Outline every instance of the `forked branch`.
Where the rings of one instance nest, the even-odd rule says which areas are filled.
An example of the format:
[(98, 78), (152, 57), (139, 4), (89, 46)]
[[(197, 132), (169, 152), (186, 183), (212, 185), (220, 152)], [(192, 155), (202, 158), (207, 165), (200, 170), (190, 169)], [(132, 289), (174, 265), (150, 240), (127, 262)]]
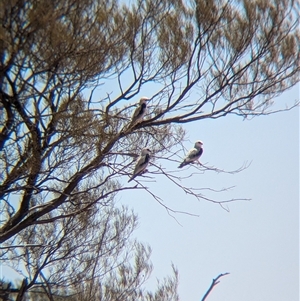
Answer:
[(216, 285), (220, 282), (219, 279), (224, 276), (229, 275), (229, 273), (224, 273), (219, 275), (214, 279), (213, 280), (209, 288), (201, 300), (201, 301), (205, 301), (206, 300), (208, 296)]

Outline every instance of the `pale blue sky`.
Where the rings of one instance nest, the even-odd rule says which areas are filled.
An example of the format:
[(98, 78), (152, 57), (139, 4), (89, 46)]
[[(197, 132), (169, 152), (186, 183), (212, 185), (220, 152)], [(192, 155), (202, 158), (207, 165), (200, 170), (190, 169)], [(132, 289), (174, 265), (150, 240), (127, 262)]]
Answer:
[[(192, 186), (220, 189), (231, 186), (236, 186), (231, 191), (216, 196), (217, 199), (250, 198), (252, 201), (238, 201), (228, 204), (229, 213), (217, 205), (206, 201), (199, 201), (177, 189), (159, 176), (147, 185), (161, 196), (167, 205), (173, 209), (193, 213), (200, 217), (178, 214), (174, 215), (181, 226), (145, 191), (125, 192), (117, 195), (119, 202), (133, 208), (139, 217), (139, 228), (133, 233), (138, 240), (150, 245), (152, 249), (151, 261), (155, 267), (147, 286), (155, 291), (157, 278), (161, 280), (170, 274), (172, 261), (179, 271), (179, 292), (181, 301), (200, 301), (213, 279), (221, 273), (229, 272), (212, 291), (207, 301), (299, 301), (299, 109), (267, 116), (258, 117), (246, 122), (235, 116), (229, 116), (216, 120), (205, 120), (185, 125), (190, 141), (185, 143), (186, 148), (190, 149), (196, 140), (202, 140), (204, 144), (204, 153), (200, 161), (221, 169), (233, 170), (239, 168), (245, 161), (252, 162), (249, 168), (235, 175), (219, 174), (212, 172), (197, 175), (185, 181)], [(281, 108), (299, 98), (299, 85), (280, 96), (277, 100), (281, 104)], [(145, 95), (151, 97), (153, 92), (148, 86), (134, 101)], [(111, 90), (98, 87), (102, 96), (114, 90), (115, 86), (111, 85)], [(191, 169), (182, 169), (182, 174), (188, 174)], [(6, 269), (0, 276), (7, 275)]]
[[(230, 275), (224, 277), (208, 298), (209, 301), (225, 300), (230, 301), (297, 301), (299, 294), (299, 243), (299, 109), (267, 116), (257, 117), (250, 121), (245, 121), (232, 115), (218, 120), (207, 120), (185, 125), (191, 143), (187, 142), (186, 148), (190, 148), (196, 139), (204, 141), (204, 152), (201, 161), (222, 169), (232, 170), (239, 167), (246, 161), (252, 161), (249, 168), (235, 175), (218, 174), (213, 172), (197, 175), (189, 180), (194, 186), (218, 189), (235, 185), (233, 190), (220, 196), (227, 198), (236, 197), (251, 198), (251, 201), (237, 201), (228, 205), (229, 213), (217, 205), (205, 201), (199, 202), (193, 198), (182, 193), (158, 177), (156, 182), (146, 184), (159, 193), (172, 209), (191, 212), (200, 215), (196, 217), (179, 214), (175, 215), (181, 226), (156, 202), (145, 192), (141, 192), (119, 195), (120, 202), (134, 208), (140, 219), (139, 229), (135, 233), (136, 237), (152, 247), (152, 261), (154, 265), (154, 271), (148, 285), (155, 288), (156, 278), (160, 279), (171, 273), (171, 261), (178, 267), (180, 276), (179, 293), (182, 301), (199, 301), (211, 283), (212, 279), (222, 273), (230, 271)], [(283, 107), (287, 103), (292, 104), (295, 99), (299, 98), (299, 85), (278, 97), (276, 105)]]
[[(200, 216), (196, 217), (180, 214), (175, 215), (181, 226), (146, 192), (139, 191), (118, 194), (119, 202), (133, 208), (139, 217), (139, 229), (133, 233), (138, 240), (150, 245), (153, 251), (151, 257), (154, 267), (153, 275), (147, 283), (147, 288), (156, 289), (156, 278), (161, 279), (171, 273), (171, 261), (178, 268), (180, 280), (179, 289), (180, 301), (199, 301), (208, 288), (213, 278), (224, 272), (230, 272), (230, 275), (224, 277), (209, 296), (208, 301), (284, 301), (298, 301), (299, 290), (299, 152), (299, 108), (291, 111), (255, 118), (249, 122), (235, 116), (229, 116), (216, 120), (206, 120), (190, 124), (184, 126), (191, 142), (186, 142), (186, 148), (190, 148), (197, 139), (204, 141), (204, 153), (200, 161), (221, 169), (232, 170), (238, 168), (246, 161), (252, 162), (249, 168), (235, 175), (219, 174), (212, 172), (196, 175), (185, 182), (200, 188), (207, 187), (217, 189), (232, 186), (237, 186), (228, 193), (222, 194), (218, 198), (251, 198), (251, 201), (237, 201), (228, 205), (230, 212), (226, 212), (218, 205), (204, 201), (200, 202), (176, 189), (159, 176), (147, 184), (164, 199), (166, 205), (175, 210), (187, 211)], [(282, 107), (287, 103), (292, 104), (299, 96), (299, 85), (280, 96), (277, 103)], [(189, 169), (183, 169), (182, 174), (188, 174)], [(145, 95), (151, 96), (151, 91), (145, 91)], [(5, 267), (4, 275), (8, 273)]]

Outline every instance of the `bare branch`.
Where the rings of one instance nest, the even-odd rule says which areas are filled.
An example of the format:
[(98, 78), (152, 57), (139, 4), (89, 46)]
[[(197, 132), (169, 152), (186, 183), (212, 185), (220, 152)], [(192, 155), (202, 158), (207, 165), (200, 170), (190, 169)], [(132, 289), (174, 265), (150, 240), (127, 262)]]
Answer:
[(214, 279), (213, 280), (211, 286), (209, 288), (201, 300), (201, 301), (205, 301), (208, 296), (216, 285), (220, 282), (219, 279), (224, 276), (229, 275), (229, 273), (224, 273), (219, 275)]

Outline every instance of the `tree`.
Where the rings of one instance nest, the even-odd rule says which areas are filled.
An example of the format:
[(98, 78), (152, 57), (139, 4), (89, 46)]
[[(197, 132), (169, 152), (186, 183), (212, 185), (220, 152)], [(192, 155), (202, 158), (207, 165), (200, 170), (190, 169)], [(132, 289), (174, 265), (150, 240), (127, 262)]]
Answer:
[[(183, 186), (180, 173), (164, 168), (164, 161), (179, 163), (178, 148), (185, 140), (184, 124), (210, 118), (216, 119), (232, 113), (246, 118), (272, 113), (272, 99), (298, 82), (299, 74), (299, 36), (296, 2), (291, 0), (275, 1), (208, 1), (204, 0), (190, 1), (134, 1), (130, 4), (113, 1), (74, 0), (58, 1), (32, 0), (5, 0), (0, 3), (0, 62), (1, 133), (0, 137), (1, 161), (1, 220), (0, 240), (4, 245), (2, 259), (11, 261), (18, 270), (20, 262), (26, 265), (30, 281), (26, 286), (27, 290), (39, 284), (51, 298), (53, 289), (51, 277), (58, 277), (54, 282), (61, 284), (59, 290), (70, 280), (73, 272), (69, 269), (67, 279), (64, 273), (67, 262), (69, 251), (75, 261), (78, 255), (84, 258), (77, 275), (91, 271), (89, 260), (101, 260), (96, 256), (91, 259), (76, 239), (83, 233), (93, 233), (103, 223), (108, 212), (118, 210), (112, 205), (115, 196), (125, 190), (132, 191), (142, 189), (163, 205), (160, 198), (137, 178), (134, 186), (126, 184), (134, 159), (144, 146), (151, 148), (155, 155), (150, 162), (156, 169), (144, 175), (154, 180), (157, 174), (162, 174), (174, 185), (197, 198), (222, 203), (200, 193), (198, 189)], [(129, 128), (133, 107), (132, 102), (149, 87), (153, 91), (147, 115), (141, 123)], [(192, 167), (202, 172), (220, 169), (199, 164)], [(53, 276), (44, 275), (51, 263), (55, 265)], [(147, 252), (140, 251), (137, 258), (147, 258)], [(120, 211), (112, 220), (117, 222), (122, 216)], [(96, 243), (95, 237), (104, 232), (98, 231), (89, 245)], [(122, 228), (117, 228), (122, 238)]]
[[(19, 241), (23, 241), (23, 245), (10, 246), (6, 255), (10, 260), (10, 265), (16, 268), (26, 281), (25, 288), (14, 288), (8, 291), (17, 295), (17, 300), (43, 300), (116, 300), (158, 300), (149, 292), (144, 292), (142, 285), (148, 278), (153, 268), (149, 260), (151, 252), (150, 247), (141, 244), (136, 241), (129, 239), (137, 224), (137, 216), (125, 208), (114, 208), (112, 204), (103, 203), (94, 210), (88, 210), (79, 215), (71, 216), (57, 220), (50, 224), (40, 224), (38, 228), (33, 227), (29, 230), (22, 231)], [(176, 290), (178, 281), (175, 267), (174, 274), (158, 287), (157, 294), (162, 293), (168, 299), (176, 300)], [(2, 291), (7, 292), (7, 288)]]

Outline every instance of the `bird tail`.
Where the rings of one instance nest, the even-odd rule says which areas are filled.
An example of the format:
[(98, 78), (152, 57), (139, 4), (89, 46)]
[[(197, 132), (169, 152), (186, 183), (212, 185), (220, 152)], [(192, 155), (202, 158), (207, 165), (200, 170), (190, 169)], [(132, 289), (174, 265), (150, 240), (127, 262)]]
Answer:
[(183, 162), (177, 167), (180, 168), (181, 168), (185, 166), (186, 165), (188, 165), (184, 162)]
[(132, 127), (132, 120), (129, 124), (125, 125), (123, 129), (124, 129), (125, 132), (130, 130)]
[(133, 177), (132, 175), (128, 181), (128, 183), (132, 181), (137, 175), (133, 175)]

